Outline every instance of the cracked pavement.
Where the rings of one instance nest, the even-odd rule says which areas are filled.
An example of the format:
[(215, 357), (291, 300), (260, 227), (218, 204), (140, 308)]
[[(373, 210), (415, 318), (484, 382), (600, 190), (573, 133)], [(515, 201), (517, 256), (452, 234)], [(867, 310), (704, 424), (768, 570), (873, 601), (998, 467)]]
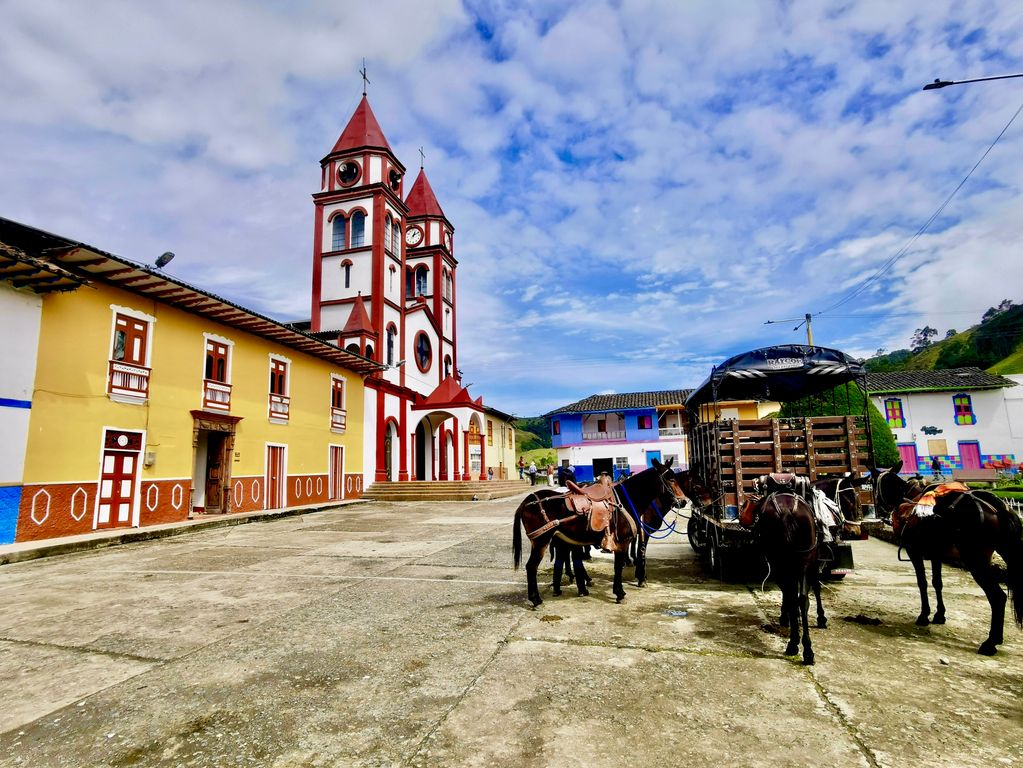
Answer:
[[(842, 582), (824, 585), (829, 629), (812, 631), (817, 664), (809, 668), (782, 654), (786, 640), (774, 628), (780, 600), (772, 586), (719, 583), (706, 577), (682, 535), (651, 543), (648, 587), (626, 584), (627, 600), (617, 606), (610, 592), (610, 558), (597, 555), (589, 564), (595, 582), (589, 598), (551, 596), (549, 562), (541, 570), (545, 601), (537, 611), (527, 607), (524, 573), (511, 568), (511, 524), (515, 499), (473, 503), (374, 503), (0, 567), (0, 766), (721, 766), (1010, 766), (1023, 764), (1023, 633), (1007, 623), (1005, 644), (993, 659), (974, 653), (987, 630), (988, 605), (968, 574), (945, 569), (947, 626), (915, 627), (918, 600), (912, 568), (896, 559), (896, 547), (876, 540), (855, 543), (857, 570)], [(861, 614), (881, 621), (874, 626), (842, 620)]]

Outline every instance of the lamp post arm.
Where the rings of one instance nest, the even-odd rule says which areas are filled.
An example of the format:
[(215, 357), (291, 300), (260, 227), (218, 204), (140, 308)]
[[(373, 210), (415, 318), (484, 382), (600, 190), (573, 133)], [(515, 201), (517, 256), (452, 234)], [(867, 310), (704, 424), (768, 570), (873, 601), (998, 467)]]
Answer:
[(934, 81), (923, 86), (922, 90), (931, 90), (938, 89), (953, 85), (987, 81), (1007, 79), (1023, 77), (1023, 73), (1015, 73), (1017, 74), (1002, 75), (960, 80), (956, 81), (952, 80), (944, 81), (946, 80), (935, 79)]

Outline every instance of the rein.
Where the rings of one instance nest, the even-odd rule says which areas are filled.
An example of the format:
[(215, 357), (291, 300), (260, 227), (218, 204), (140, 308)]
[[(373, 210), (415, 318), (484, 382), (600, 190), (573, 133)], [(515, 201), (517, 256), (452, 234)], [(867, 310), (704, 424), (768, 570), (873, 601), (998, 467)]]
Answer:
[[(659, 501), (656, 497), (651, 503), (660, 520), (660, 525), (654, 526), (646, 523), (632, 501), (623, 482), (616, 488), (620, 488), (624, 498), (628, 503), (626, 507), (633, 519), (648, 537), (657, 540), (663, 539), (678, 531), (676, 525), (678, 516), (669, 524), (660, 509)], [(673, 501), (672, 509), (681, 506), (686, 497), (679, 498), (669, 486), (662, 473), (658, 472), (657, 476), (663, 490), (672, 497)], [(660, 536), (652, 535), (660, 530), (665, 526), (665, 533)], [(668, 468), (665, 472), (672, 471)]]

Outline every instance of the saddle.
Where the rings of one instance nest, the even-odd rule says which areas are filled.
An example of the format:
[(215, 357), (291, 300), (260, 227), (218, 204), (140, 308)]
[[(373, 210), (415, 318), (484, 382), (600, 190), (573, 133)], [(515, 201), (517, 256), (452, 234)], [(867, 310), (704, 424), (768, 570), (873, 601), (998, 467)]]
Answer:
[(565, 503), (568, 509), (578, 515), (587, 515), (590, 529), (595, 532), (605, 531), (605, 535), (601, 547), (613, 551), (618, 547), (609, 525), (612, 513), (617, 504), (611, 479), (606, 475), (601, 475), (593, 485), (581, 486), (570, 480), (566, 483), (568, 491), (565, 497)]

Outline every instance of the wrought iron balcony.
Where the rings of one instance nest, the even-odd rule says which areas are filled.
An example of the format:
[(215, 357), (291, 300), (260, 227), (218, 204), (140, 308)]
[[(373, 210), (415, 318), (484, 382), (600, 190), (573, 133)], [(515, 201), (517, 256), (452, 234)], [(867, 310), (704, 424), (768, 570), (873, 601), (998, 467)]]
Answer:
[(587, 432), (583, 432), (583, 441), (598, 441), (621, 440), (625, 439), (625, 433), (624, 429), (619, 431)]

